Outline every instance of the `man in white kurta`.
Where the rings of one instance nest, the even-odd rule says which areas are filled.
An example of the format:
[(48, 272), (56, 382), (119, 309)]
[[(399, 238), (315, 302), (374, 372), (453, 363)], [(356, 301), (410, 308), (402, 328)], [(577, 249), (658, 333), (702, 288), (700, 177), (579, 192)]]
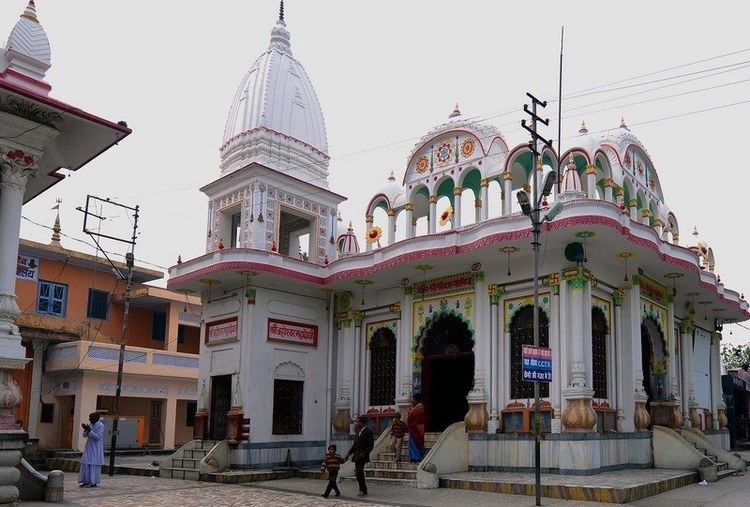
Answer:
[(101, 468), (104, 463), (104, 425), (100, 418), (100, 414), (96, 412), (89, 414), (90, 424), (82, 424), (83, 432), (83, 437), (87, 439), (81, 461), (79, 476), (78, 478), (79, 486), (84, 487), (95, 487), (99, 485), (101, 478)]

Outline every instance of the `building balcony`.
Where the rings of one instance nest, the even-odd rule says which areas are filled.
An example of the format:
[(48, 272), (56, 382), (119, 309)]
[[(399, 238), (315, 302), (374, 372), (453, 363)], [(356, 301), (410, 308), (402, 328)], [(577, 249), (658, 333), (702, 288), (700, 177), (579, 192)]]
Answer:
[[(115, 344), (81, 341), (57, 344), (46, 351), (45, 372), (56, 372), (76, 369), (93, 371), (116, 372), (118, 367), (119, 346)], [(194, 354), (127, 346), (125, 352), (123, 373), (128, 374), (158, 376), (177, 378), (198, 379), (199, 355)]]

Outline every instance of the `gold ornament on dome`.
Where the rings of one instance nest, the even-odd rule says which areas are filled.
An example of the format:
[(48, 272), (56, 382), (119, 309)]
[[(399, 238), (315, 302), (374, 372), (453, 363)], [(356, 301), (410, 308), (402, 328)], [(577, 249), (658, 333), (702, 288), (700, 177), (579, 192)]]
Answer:
[(366, 242), (370, 244), (378, 242), (382, 236), (382, 230), (380, 226), (373, 226), (367, 230), (365, 240), (366, 238)]
[(426, 171), (429, 167), (429, 161), (427, 157), (423, 155), (417, 160), (416, 164), (416, 168), (417, 172), (422, 173)]
[(439, 222), (440, 225), (443, 226), (452, 219), (454, 212), (453, 208), (452, 206), (448, 206), (443, 212), (440, 217)]

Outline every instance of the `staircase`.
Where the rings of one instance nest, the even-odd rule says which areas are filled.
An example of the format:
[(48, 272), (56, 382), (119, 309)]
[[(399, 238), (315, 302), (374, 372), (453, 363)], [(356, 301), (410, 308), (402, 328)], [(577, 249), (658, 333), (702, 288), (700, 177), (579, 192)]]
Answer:
[(213, 447), (217, 445), (218, 441), (208, 440), (193, 440), (182, 447), (170, 457), (160, 461), (159, 465), (160, 471), (160, 477), (172, 478), (173, 479), (199, 480), (200, 472), (199, 472), (201, 460), (210, 452)]
[(714, 463), (716, 464), (717, 470), (717, 481), (729, 476), (736, 475), (741, 471), (730, 468), (728, 464), (724, 462), (719, 461), (717, 456), (708, 453), (708, 450), (700, 449), (696, 443), (690, 442), (690, 444), (703, 454)]
[[(408, 451), (409, 435), (407, 434), (404, 439), (402, 450), (401, 461), (395, 462), (395, 453), (391, 452), (379, 453), (375, 456), (376, 459), (367, 464), (365, 468), (365, 475), (367, 480), (375, 482), (384, 482), (405, 484), (409, 485), (416, 486), (416, 479), (418, 462), (410, 462), (408, 456)], [(440, 436), (441, 433), (425, 433), (425, 456)]]

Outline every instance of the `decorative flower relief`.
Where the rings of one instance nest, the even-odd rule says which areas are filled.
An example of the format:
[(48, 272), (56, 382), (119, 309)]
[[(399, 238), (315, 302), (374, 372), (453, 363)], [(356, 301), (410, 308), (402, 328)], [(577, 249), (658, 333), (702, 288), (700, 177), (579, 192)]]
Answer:
[(632, 168), (632, 161), (629, 152), (626, 152), (624, 159), (624, 163), (626, 167), (631, 168)]
[(378, 242), (382, 236), (382, 230), (380, 226), (373, 226), (367, 230), (366, 235), (366, 239), (365, 237), (367, 243), (372, 244)]
[(35, 160), (33, 156), (25, 153), (24, 151), (18, 149), (9, 151), (3, 155), (3, 159), (19, 167), (26, 168), (34, 164)]
[(418, 160), (416, 164), (416, 168), (417, 172), (422, 173), (428, 170), (429, 166), (429, 161), (427, 157), (423, 155)]
[(447, 140), (441, 143), (438, 147), (436, 151), (436, 156), (439, 164), (445, 164), (450, 162), (453, 151), (453, 146), (451, 141)]
[(468, 138), (463, 141), (461, 148), (461, 152), (463, 156), (469, 158), (473, 153), (475, 148), (475, 144), (474, 139)]
[(643, 165), (641, 161), (638, 161), (637, 164), (637, 169), (639, 174), (642, 175), (644, 174), (644, 169)]
[(652, 176), (649, 180), (649, 186), (653, 191), (655, 188), (655, 180)]
[(453, 208), (452, 206), (448, 206), (443, 212), (440, 217), (439, 222), (440, 225), (443, 226), (452, 219), (454, 212)]

